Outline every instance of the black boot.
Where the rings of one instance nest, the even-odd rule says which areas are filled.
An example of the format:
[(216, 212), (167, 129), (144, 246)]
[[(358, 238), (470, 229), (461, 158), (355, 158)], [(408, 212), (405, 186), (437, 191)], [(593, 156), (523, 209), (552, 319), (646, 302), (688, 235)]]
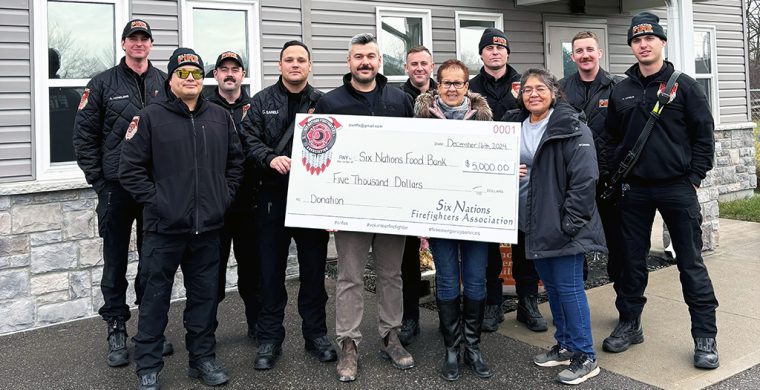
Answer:
[(517, 321), (524, 323), (527, 328), (535, 332), (542, 332), (548, 329), (546, 321), (538, 309), (538, 296), (533, 294), (522, 297), (520, 297), (518, 301), (517, 312)]
[(698, 368), (713, 369), (719, 367), (719, 357), (715, 338), (694, 338), (695, 349), (694, 354), (694, 366)]
[(126, 343), (127, 341), (127, 335), (125, 321), (120, 317), (108, 319), (108, 336), (107, 338), (109, 350), (108, 351), (107, 364), (112, 367), (117, 367), (127, 365), (129, 362), (129, 356)]
[(440, 373), (443, 378), (448, 381), (454, 381), (460, 378), (458, 363), (459, 365), (460, 345), (462, 338), (461, 314), (460, 305), (460, 299), (458, 298), (448, 301), (437, 299), (437, 305), (439, 312), (440, 327), (443, 336), (446, 352), (444, 360), (442, 364)]
[(620, 320), (609, 337), (605, 338), (603, 342), (603, 350), (609, 352), (615, 353), (622, 352), (628, 349), (631, 344), (639, 344), (644, 342), (643, 330), (640, 321), (640, 316), (635, 319), (628, 321)]
[(465, 351), (464, 358), (465, 364), (470, 367), (474, 374), (481, 378), (490, 378), (493, 374), (483, 360), (479, 347), (481, 336), (481, 329), (483, 321), (485, 308), (485, 300), (474, 301), (464, 297), (464, 311), (463, 315)]

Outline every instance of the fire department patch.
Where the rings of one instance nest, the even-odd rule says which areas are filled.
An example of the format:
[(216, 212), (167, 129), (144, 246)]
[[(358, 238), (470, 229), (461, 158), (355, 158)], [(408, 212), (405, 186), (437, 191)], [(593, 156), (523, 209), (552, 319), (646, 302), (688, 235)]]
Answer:
[(513, 82), (511, 86), (511, 92), (514, 98), (517, 98), (518, 95), (521, 87), (520, 82)]
[(337, 130), (342, 127), (333, 117), (323, 118), (312, 118), (310, 115), (297, 125), (302, 128), (301, 137), (303, 148), (303, 155), (302, 162), (307, 171), (312, 174), (319, 174), (325, 171), (331, 162), (332, 148), (336, 142)]
[(242, 114), (241, 121), (245, 119), (246, 116), (248, 111), (249, 111), (251, 104), (249, 103), (250, 104), (245, 104), (242, 108)]
[(138, 130), (138, 126), (140, 118), (139, 116), (134, 116), (128, 127), (125, 137), (125, 140), (129, 141), (135, 135)]
[(89, 88), (85, 88), (82, 94), (82, 95), (78, 108), (78, 110), (82, 110), (87, 104), (89, 95), (90, 94), (90, 90)]
[(598, 107), (603, 108), (609, 107), (608, 106), (608, 99), (599, 99), (598, 106)]
[[(677, 90), (678, 88), (678, 83), (676, 82), (671, 89), (668, 94), (669, 95), (669, 99), (668, 103), (670, 103), (675, 99)], [(662, 84), (661, 82), (658, 91), (658, 96), (664, 92), (666, 85), (667, 84), (663, 82)]]

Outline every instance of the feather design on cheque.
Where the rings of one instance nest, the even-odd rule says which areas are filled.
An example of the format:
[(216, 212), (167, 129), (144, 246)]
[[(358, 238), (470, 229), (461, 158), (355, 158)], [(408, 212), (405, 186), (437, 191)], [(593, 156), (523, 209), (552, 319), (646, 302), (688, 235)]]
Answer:
[(312, 174), (319, 174), (325, 171), (331, 162), (332, 148), (336, 142), (337, 130), (342, 127), (335, 118), (331, 117), (323, 118), (315, 118), (308, 116), (298, 123), (298, 127), (302, 127), (301, 138), (303, 149), (303, 155), (302, 162), (307, 171)]

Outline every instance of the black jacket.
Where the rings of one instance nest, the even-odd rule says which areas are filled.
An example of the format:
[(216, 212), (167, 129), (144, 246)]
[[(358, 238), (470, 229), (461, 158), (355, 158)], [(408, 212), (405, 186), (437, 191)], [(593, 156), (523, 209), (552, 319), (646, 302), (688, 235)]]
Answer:
[(469, 81), (469, 89), (474, 92), (486, 97), (487, 101), (493, 112), (493, 117), (497, 119), (502, 118), (507, 111), (518, 107), (516, 98), (520, 87), (520, 81), (521, 75), (511, 66), (507, 64), (507, 73), (501, 78), (497, 80), (485, 71), (484, 67), (481, 67), (480, 73)]
[[(411, 83), (410, 79), (406, 79), (408, 80), (398, 88), (405, 92), (410, 99), (413, 107), (417, 98), (421, 93), (421, 91)], [(429, 92), (437, 89), (437, 83), (433, 79), (429, 79), (429, 87), (427, 92)]]
[[(529, 171), (530, 179), (530, 191), (528, 196), (527, 213), (529, 220), (524, 223), (526, 237), (525, 246), (526, 258), (534, 259), (572, 255), (594, 251), (607, 252), (600, 218), (596, 206), (595, 198), (598, 175), (596, 156), (591, 130), (580, 120), (578, 112), (567, 103), (559, 101), (549, 119), (546, 130), (535, 153), (532, 167)], [(528, 111), (512, 110), (504, 118), (511, 122), (523, 122), (528, 116)]]
[[(219, 93), (218, 88), (215, 87), (204, 96), (207, 100), (225, 109), (230, 113), (241, 141), (239, 142), (244, 143), (241, 123), (250, 115), (251, 103), (251, 99), (243, 87), (241, 90), (241, 95), (235, 102), (231, 104), (223, 97)], [(244, 172), (234, 200), (228, 212), (252, 211), (255, 207), (256, 202), (258, 177), (251, 164), (245, 164)]]
[[(275, 185), (281, 187), (287, 187), (289, 175), (281, 175), (269, 165), (274, 158), (283, 155), (290, 156), (291, 152), (287, 147), (288, 144), (292, 145), (294, 123), (288, 121), (288, 92), (280, 78), (278, 82), (258, 92), (252, 99), (252, 107), (242, 126), (243, 151), (247, 159), (259, 174), (263, 185), (268, 186)], [(313, 110), (324, 93), (307, 84), (303, 92), (297, 113), (305, 113)], [(281, 142), (282, 138), (289, 132), (290, 142)]]
[(599, 145), (599, 140), (601, 135), (604, 131), (609, 97), (614, 86), (625, 78), (618, 76), (614, 76), (600, 68), (596, 77), (587, 89), (577, 72), (561, 80), (560, 83), (563, 90), (565, 99), (579, 112), (584, 112), (587, 123), (593, 134), (595, 145)]
[[(653, 184), (670, 182), (681, 179), (688, 179), (695, 187), (699, 185), (713, 165), (714, 147), (714, 124), (707, 98), (695, 80), (683, 73), (679, 78), (675, 97), (664, 109), (638, 159), (628, 176), (628, 180)], [(617, 84), (610, 97), (605, 131), (601, 139), (600, 168), (603, 174), (613, 174), (617, 169), (620, 161), (634, 145), (644, 126), (656, 101), (659, 88), (664, 87), (675, 68), (667, 60), (660, 71), (646, 78), (642, 78), (637, 63), (626, 71), (628, 78)]]
[(413, 107), (405, 93), (398, 88), (392, 87), (387, 87), (387, 77), (377, 73), (376, 79), (378, 91), (378, 102), (373, 109), (364, 95), (354, 89), (351, 83), (351, 74), (347, 73), (343, 78), (344, 85), (329, 92), (319, 100), (314, 113), (323, 114), (362, 115), (367, 116), (413, 117)]
[[(82, 99), (74, 124), (73, 141), (77, 163), (84, 172), (86, 180), (99, 192), (106, 180), (118, 180), (119, 162), (122, 140), (131, 121), (138, 111), (153, 102), (166, 99), (165, 82), (168, 76), (149, 62), (148, 69), (142, 78), (127, 66), (123, 57), (120, 64), (100, 73), (92, 78), (85, 89), (87, 96)], [(143, 94), (139, 85), (144, 82)]]
[(183, 102), (170, 93), (170, 97), (162, 102), (151, 105), (140, 111), (133, 121), (138, 120), (135, 132), (132, 124), (123, 144), (120, 165), (120, 182), (136, 201), (144, 205), (143, 218), (143, 231), (174, 234), (190, 233), (197, 234), (221, 228), (224, 223), (224, 215), (234, 196), (241, 179), (243, 159), (239, 139), (232, 119), (226, 110), (203, 99), (199, 99), (195, 112), (191, 112)]

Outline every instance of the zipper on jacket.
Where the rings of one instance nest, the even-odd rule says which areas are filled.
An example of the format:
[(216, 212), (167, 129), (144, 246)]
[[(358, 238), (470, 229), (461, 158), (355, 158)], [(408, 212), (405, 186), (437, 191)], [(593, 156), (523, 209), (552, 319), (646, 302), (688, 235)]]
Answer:
[(197, 133), (194, 121), (194, 116), (191, 112), (190, 116), (193, 133), (193, 153), (195, 181), (195, 235), (199, 234), (199, 201), (198, 203), (199, 195), (199, 179), (198, 172), (197, 149)]
[[(138, 94), (139, 97), (140, 95), (140, 100), (142, 108), (146, 107), (145, 106), (145, 98), (141, 92), (140, 86), (138, 80), (138, 79), (133, 76), (133, 79), (137, 88)], [(147, 88), (146, 91), (147, 93)]]

